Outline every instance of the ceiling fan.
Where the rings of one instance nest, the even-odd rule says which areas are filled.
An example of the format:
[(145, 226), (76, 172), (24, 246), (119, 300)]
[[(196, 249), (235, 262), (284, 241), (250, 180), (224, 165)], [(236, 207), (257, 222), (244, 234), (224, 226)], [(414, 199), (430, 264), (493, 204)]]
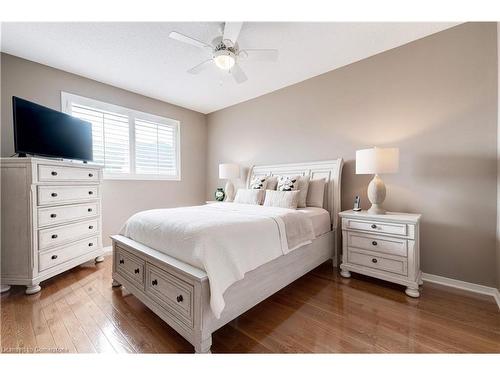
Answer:
[(246, 75), (238, 63), (239, 60), (260, 61), (276, 61), (278, 57), (278, 50), (274, 49), (240, 49), (237, 42), (243, 23), (241, 22), (225, 22), (221, 36), (216, 37), (210, 44), (185, 35), (181, 33), (173, 31), (168, 36), (175, 40), (192, 45), (205, 50), (210, 53), (210, 58), (188, 70), (188, 73), (197, 74), (204, 70), (213, 63), (222, 70), (227, 71), (231, 74), (237, 83), (242, 83), (248, 79)]

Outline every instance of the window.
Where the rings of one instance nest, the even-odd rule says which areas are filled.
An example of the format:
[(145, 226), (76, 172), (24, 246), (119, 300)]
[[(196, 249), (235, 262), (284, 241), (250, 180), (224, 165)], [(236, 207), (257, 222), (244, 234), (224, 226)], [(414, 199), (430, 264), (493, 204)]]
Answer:
[(149, 114), (63, 92), (61, 96), (63, 113), (64, 112), (92, 123), (93, 151), (94, 162), (104, 165), (104, 177), (111, 179), (165, 179), (180, 180), (180, 144), (179, 125), (178, 121)]

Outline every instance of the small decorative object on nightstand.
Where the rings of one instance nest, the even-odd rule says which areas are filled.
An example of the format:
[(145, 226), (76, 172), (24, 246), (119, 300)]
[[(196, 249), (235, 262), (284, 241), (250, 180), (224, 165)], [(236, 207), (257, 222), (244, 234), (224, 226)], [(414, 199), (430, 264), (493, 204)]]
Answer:
[(419, 222), (422, 215), (390, 212), (381, 215), (371, 214), (366, 211), (357, 212), (349, 210), (339, 214), (342, 219), (342, 253), (341, 276), (346, 277), (351, 277), (351, 271), (407, 286), (405, 293), (411, 297), (419, 297), (419, 285), (422, 285), (419, 254)]
[(224, 188), (217, 188), (217, 189), (214, 195), (216, 201), (223, 201), (225, 197), (225, 193), (223, 189)]

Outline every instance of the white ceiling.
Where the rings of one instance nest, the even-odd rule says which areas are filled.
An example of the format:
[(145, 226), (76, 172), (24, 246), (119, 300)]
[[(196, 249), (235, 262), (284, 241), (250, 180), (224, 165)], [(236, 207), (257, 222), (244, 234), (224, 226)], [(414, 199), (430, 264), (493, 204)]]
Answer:
[(265, 23), (250, 22), (244, 24), (238, 42), (242, 49), (263, 48), (278, 48), (280, 56), (276, 63), (242, 61), (241, 65), (248, 77), (248, 81), (237, 85), (229, 75), (213, 66), (195, 76), (185, 71), (208, 57), (206, 51), (169, 39), (168, 34), (174, 30), (207, 42), (220, 35), (221, 23), (207, 22), (186, 23), (2, 23), (2, 40), (1, 51), (83, 76), (131, 91), (205, 113), (209, 113), (287, 86), (451, 27), (458, 23)]

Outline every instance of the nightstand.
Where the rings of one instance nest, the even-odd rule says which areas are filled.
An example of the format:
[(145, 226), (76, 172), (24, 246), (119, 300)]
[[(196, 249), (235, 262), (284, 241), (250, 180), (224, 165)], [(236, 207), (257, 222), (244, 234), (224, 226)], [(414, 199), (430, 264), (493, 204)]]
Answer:
[(391, 212), (384, 214), (370, 214), (365, 211), (356, 212), (351, 209), (338, 214), (342, 219), (342, 253), (341, 275), (347, 278), (351, 276), (350, 271), (374, 277), (406, 286), (406, 294), (411, 297), (419, 297), (419, 287), (422, 283), (420, 267), (419, 232), (419, 222), (422, 215)]

